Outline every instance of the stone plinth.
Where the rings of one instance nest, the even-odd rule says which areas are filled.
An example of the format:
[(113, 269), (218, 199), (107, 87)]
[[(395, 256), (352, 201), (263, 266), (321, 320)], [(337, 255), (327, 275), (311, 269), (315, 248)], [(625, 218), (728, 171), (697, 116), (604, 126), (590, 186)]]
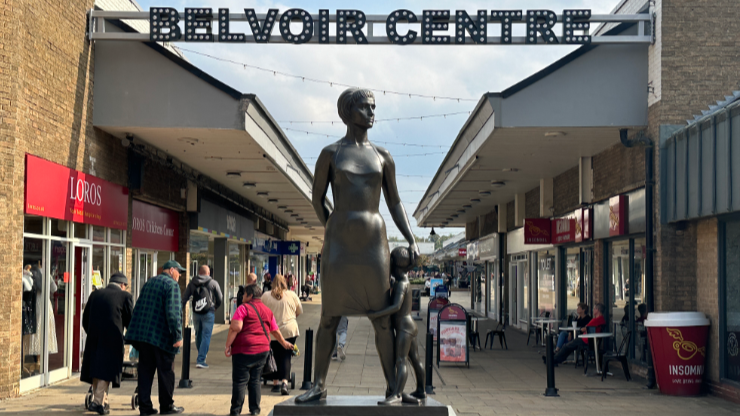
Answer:
[(447, 416), (454, 415), (447, 406), (429, 397), (419, 405), (402, 404), (390, 406), (381, 406), (376, 404), (384, 398), (380, 396), (330, 396), (325, 400), (302, 404), (297, 404), (291, 399), (276, 405), (272, 411), (272, 416), (345, 416), (349, 415), (356, 416)]

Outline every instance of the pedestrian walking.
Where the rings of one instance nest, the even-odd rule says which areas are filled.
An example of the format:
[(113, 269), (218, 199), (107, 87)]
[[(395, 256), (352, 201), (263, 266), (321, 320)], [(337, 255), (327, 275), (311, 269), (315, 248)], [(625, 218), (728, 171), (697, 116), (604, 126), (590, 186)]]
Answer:
[(337, 346), (332, 356), (332, 360), (343, 362), (346, 358), (345, 348), (348, 326), (348, 319), (346, 316), (342, 316), (336, 331)]
[(223, 304), (223, 296), (220, 288), (218, 284), (210, 275), (210, 268), (206, 265), (202, 265), (199, 269), (198, 275), (193, 278), (186, 288), (182, 302), (183, 309), (192, 295), (193, 323), (195, 327), (196, 346), (198, 353), (196, 364), (196, 368), (206, 369), (209, 367), (206, 360), (209, 349), (215, 318), (215, 311)]
[(246, 286), (247, 285), (252, 285), (257, 283), (257, 277), (255, 273), (249, 273), (247, 276)]
[[(264, 294), (262, 298), (263, 303), (272, 311), (281, 334), (290, 344), (295, 344), (297, 338), (300, 334), (296, 318), (303, 312), (302, 306), (298, 297), (293, 291), (289, 290), (286, 279), (278, 273), (273, 280), (272, 290)], [(281, 343), (273, 336), (270, 345), (274, 355), (277, 367), (277, 371), (274, 376), (272, 392), (279, 392), (283, 395), (288, 395), (288, 381), (290, 377), (292, 352), (281, 348)]]
[(242, 305), (238, 307), (232, 318), (227, 337), (225, 349), (225, 355), (232, 358), (232, 394), (230, 415), (240, 415), (244, 402), (245, 390), (248, 390), (248, 407), (251, 415), (259, 415), (261, 398), (260, 381), (261, 374), (270, 350), (270, 337), (268, 333), (275, 337), (283, 348), (287, 350), (293, 350), (293, 345), (284, 339), (270, 309), (261, 302), (262, 291), (256, 284), (245, 287)]
[(272, 277), (270, 273), (269, 272), (264, 275), (262, 291), (264, 293), (270, 291), (272, 288)]
[(175, 355), (183, 344), (182, 335), (182, 314), (180, 288), (177, 282), (181, 273), (187, 271), (177, 261), (171, 260), (165, 263), (161, 274), (148, 280), (142, 288), (134, 309), (129, 329), (126, 335), (126, 342), (132, 344), (139, 352), (138, 377), (139, 411), (141, 415), (152, 415), (158, 413), (151, 402), (151, 392), (155, 370), (158, 378), (158, 400), (161, 414), (181, 414), (185, 409), (174, 405), (173, 397), (175, 381), (174, 364)]
[(107, 287), (93, 292), (89, 297), (82, 316), (82, 325), (87, 335), (81, 369), (80, 380), (92, 385), (93, 399), (87, 410), (103, 415), (109, 414), (108, 393), (111, 383), (116, 387), (120, 385), (124, 353), (124, 328), (128, 328), (133, 313), (133, 296), (125, 290), (128, 286), (128, 278), (123, 273), (114, 273), (111, 277)]

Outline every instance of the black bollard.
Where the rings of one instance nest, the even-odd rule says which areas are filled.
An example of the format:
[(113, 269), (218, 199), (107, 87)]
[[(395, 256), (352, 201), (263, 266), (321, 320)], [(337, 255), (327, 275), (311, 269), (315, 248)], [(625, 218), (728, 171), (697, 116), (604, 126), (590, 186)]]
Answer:
[(546, 344), (547, 387), (544, 395), (548, 397), (559, 397), (558, 390), (555, 386), (554, 366), (553, 345), (553, 337), (557, 335), (554, 334), (548, 334)]
[(191, 334), (191, 327), (186, 327), (183, 331), (183, 350), (182, 365), (181, 378), (178, 387), (181, 388), (192, 388), (192, 382), (189, 377), (190, 363)]
[(435, 394), (433, 384), (432, 378), (433, 364), (433, 336), (431, 333), (427, 333), (426, 340), (425, 372), (425, 388), (426, 394), (430, 395)]
[(304, 354), (304, 369), (303, 380), (300, 390), (307, 390), (311, 389), (312, 385), (311, 380), (312, 367), (313, 351), (313, 331), (309, 328), (305, 334), (306, 337), (305, 341)]

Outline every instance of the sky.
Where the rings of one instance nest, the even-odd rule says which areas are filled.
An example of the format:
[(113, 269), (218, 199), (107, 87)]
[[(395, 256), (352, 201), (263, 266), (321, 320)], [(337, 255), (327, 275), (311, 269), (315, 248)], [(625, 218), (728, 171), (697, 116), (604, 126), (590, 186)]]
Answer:
[[(439, 45), (366, 45), (218, 44), (180, 43), (176, 43), (194, 65), (241, 92), (256, 94), (280, 125), (309, 168), (313, 169), (318, 155), (323, 147), (338, 140), (345, 132), (344, 124), (296, 124), (289, 121), (339, 121), (335, 102), (345, 87), (304, 81), (221, 61), (198, 54), (202, 53), (224, 59), (306, 77), (362, 87), (416, 94), (471, 99), (464, 101), (422, 98), (376, 93), (376, 120), (456, 113), (462, 114), (418, 120), (376, 123), (368, 135), (371, 141), (389, 150), (396, 162), (398, 188), (414, 232), (417, 236), (429, 236), (430, 229), (417, 227), (412, 214), (468, 116), (484, 93), (503, 90), (542, 69), (575, 49), (571, 46)], [(174, 7), (181, 11), (186, 7), (229, 8), (232, 14), (253, 7), (260, 14), (277, 7), (281, 13), (291, 8), (301, 8), (316, 14), (319, 9), (356, 9), (368, 14), (387, 14), (398, 9), (407, 9), (419, 14), (424, 10), (466, 10), (472, 16), (478, 9), (505, 10), (549, 9), (559, 14), (566, 8), (590, 8), (593, 14), (608, 14), (620, 0), (498, 0), (494, 1), (448, 0), (298, 1), (240, 0), (136, 0), (144, 10), (157, 6)], [(403, 237), (392, 220), (385, 204), (381, 203), (380, 210), (385, 219), (389, 235)], [(231, 31), (251, 34), (245, 23), (231, 22)], [(438, 234), (457, 234), (464, 229), (435, 229)], [(438, 147), (412, 147), (404, 144), (419, 144)], [(291, 129), (323, 134), (308, 134)], [(516, 25), (514, 34), (523, 29)]]

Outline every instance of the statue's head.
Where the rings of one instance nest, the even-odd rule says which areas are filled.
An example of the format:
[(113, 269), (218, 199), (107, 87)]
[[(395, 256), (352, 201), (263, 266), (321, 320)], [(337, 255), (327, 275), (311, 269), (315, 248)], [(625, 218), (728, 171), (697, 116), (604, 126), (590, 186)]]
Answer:
[(407, 247), (397, 247), (391, 251), (391, 270), (393, 271), (397, 270), (403, 272), (407, 272), (412, 268), (412, 264), (411, 257), (409, 251)]
[(373, 92), (367, 89), (349, 88), (342, 93), (337, 101), (338, 113), (343, 122), (348, 126), (353, 124), (366, 129), (372, 128), (374, 123), (375, 107), (375, 100)]

